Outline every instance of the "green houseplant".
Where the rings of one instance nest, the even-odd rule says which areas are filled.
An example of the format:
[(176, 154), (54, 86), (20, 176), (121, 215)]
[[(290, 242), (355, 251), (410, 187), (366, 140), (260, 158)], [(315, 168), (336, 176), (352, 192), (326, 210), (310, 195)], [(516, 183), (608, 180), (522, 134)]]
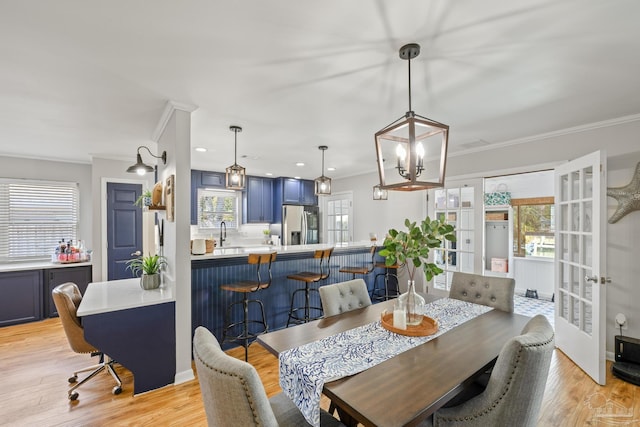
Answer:
[(160, 285), (160, 270), (167, 265), (167, 261), (165, 257), (160, 255), (150, 255), (148, 256), (143, 256), (126, 261), (127, 266), (126, 268), (131, 270), (134, 276), (140, 277), (140, 286), (144, 289), (157, 289)]
[(143, 190), (141, 194), (134, 203), (134, 205), (141, 207), (146, 206), (150, 206), (152, 203), (152, 194), (151, 190), (147, 189)]
[(407, 325), (413, 325), (420, 323), (422, 319), (422, 313), (419, 313), (419, 306), (424, 304), (424, 299), (415, 292), (415, 274), (418, 268), (422, 268), (428, 281), (444, 271), (437, 264), (428, 261), (431, 249), (442, 248), (445, 240), (456, 241), (454, 226), (446, 223), (444, 219), (436, 219), (432, 220), (427, 216), (421, 223), (413, 222), (406, 218), (404, 224), (407, 229), (406, 231), (399, 231), (395, 229), (390, 229), (383, 243), (383, 249), (378, 253), (385, 258), (385, 265), (391, 266), (397, 263), (401, 268), (405, 268), (409, 277), (408, 289), (407, 293), (401, 295), (400, 299), (405, 301), (407, 314)]

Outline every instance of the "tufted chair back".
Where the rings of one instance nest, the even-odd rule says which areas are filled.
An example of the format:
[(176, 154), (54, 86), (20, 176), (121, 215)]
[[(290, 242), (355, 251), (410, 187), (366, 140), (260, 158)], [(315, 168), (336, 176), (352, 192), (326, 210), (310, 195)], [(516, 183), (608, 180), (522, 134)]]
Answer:
[(352, 280), (320, 287), (319, 290), (323, 311), (325, 317), (331, 316), (346, 312), (371, 305), (371, 301), (366, 284), (362, 278)]
[(554, 330), (543, 315), (537, 315), (528, 322), (521, 335), (513, 338), (506, 343), (501, 351), (484, 392), (458, 406), (438, 410), (434, 415), (433, 420), (429, 419), (421, 426), (454, 427), (516, 426), (523, 427), (536, 427), (544, 393), (554, 346)]
[(449, 297), (456, 299), (483, 305), (492, 307), (503, 311), (510, 312), (514, 312), (514, 302), (515, 280), (511, 278), (495, 277), (484, 276), (473, 274), (458, 272), (454, 272), (451, 283), (451, 287)]

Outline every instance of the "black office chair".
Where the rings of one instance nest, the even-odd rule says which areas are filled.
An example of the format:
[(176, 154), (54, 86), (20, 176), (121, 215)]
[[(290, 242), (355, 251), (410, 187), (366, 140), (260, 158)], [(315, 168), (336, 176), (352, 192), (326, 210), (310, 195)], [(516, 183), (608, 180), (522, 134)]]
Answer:
[[(82, 296), (79, 289), (75, 283), (67, 282), (54, 288), (52, 292), (52, 297), (61, 321), (70, 346), (73, 351), (77, 353), (89, 353), (93, 356), (99, 356), (99, 363), (94, 365), (74, 372), (68, 381), (75, 385), (67, 391), (69, 400), (74, 401), (78, 399), (78, 394), (75, 390), (80, 386), (104, 370), (111, 374), (117, 384), (112, 390), (112, 393), (116, 395), (122, 392), (122, 382), (115, 371), (113, 366), (115, 362), (86, 341), (84, 338), (84, 331), (80, 319), (77, 315), (77, 310), (82, 300)], [(87, 377), (77, 383), (78, 373), (86, 372), (93, 371)]]

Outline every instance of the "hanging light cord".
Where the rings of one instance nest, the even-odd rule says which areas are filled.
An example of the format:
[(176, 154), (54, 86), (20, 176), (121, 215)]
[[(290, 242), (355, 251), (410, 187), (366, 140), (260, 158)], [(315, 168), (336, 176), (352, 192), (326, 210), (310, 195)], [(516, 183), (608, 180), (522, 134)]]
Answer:
[(237, 137), (238, 129), (234, 129), (234, 165), (238, 164), (237, 163)]
[(411, 92), (411, 58), (409, 55), (408, 62), (408, 87), (409, 95), (408, 93), (409, 105), (409, 110), (407, 111), (411, 112), (412, 111)]

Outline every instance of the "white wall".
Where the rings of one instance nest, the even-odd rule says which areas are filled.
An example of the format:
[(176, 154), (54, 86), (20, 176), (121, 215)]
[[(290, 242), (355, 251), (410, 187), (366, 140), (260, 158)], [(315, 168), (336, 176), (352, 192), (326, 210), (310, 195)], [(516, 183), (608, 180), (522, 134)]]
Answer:
[(93, 232), (92, 209), (91, 165), (21, 158), (0, 156), (0, 177), (73, 182), (79, 183), (80, 200), (79, 213), (80, 221), (77, 238), (85, 240), (87, 249), (92, 249), (95, 244)]
[[(544, 136), (538, 140), (529, 140), (523, 144), (504, 144), (502, 148), (450, 155), (447, 164), (447, 179), (478, 176), (488, 177), (509, 173), (540, 170), (552, 164), (562, 163), (600, 149), (607, 150), (609, 187), (623, 186), (629, 183), (636, 163), (640, 161), (638, 149), (638, 136), (640, 132), (640, 120), (636, 117), (632, 121), (620, 120), (605, 122)], [(640, 310), (636, 307), (640, 297), (640, 263), (638, 259), (638, 243), (640, 239), (640, 210), (628, 215), (617, 223), (607, 227), (607, 255), (608, 275), (613, 279), (607, 290), (607, 351), (613, 351), (614, 337), (616, 329), (614, 319), (616, 313), (621, 312), (627, 315), (629, 327), (623, 334), (640, 338)], [(358, 238), (365, 238), (369, 228), (399, 226), (402, 218), (414, 216), (418, 218), (422, 215), (417, 198), (424, 197), (424, 191), (406, 193), (390, 192), (389, 201), (375, 209), (371, 197), (371, 188), (378, 180), (376, 175), (371, 175), (334, 181), (333, 185), (337, 192), (354, 188), (354, 221)], [(615, 209), (615, 201), (607, 197), (607, 203), (611, 204), (609, 215)]]

